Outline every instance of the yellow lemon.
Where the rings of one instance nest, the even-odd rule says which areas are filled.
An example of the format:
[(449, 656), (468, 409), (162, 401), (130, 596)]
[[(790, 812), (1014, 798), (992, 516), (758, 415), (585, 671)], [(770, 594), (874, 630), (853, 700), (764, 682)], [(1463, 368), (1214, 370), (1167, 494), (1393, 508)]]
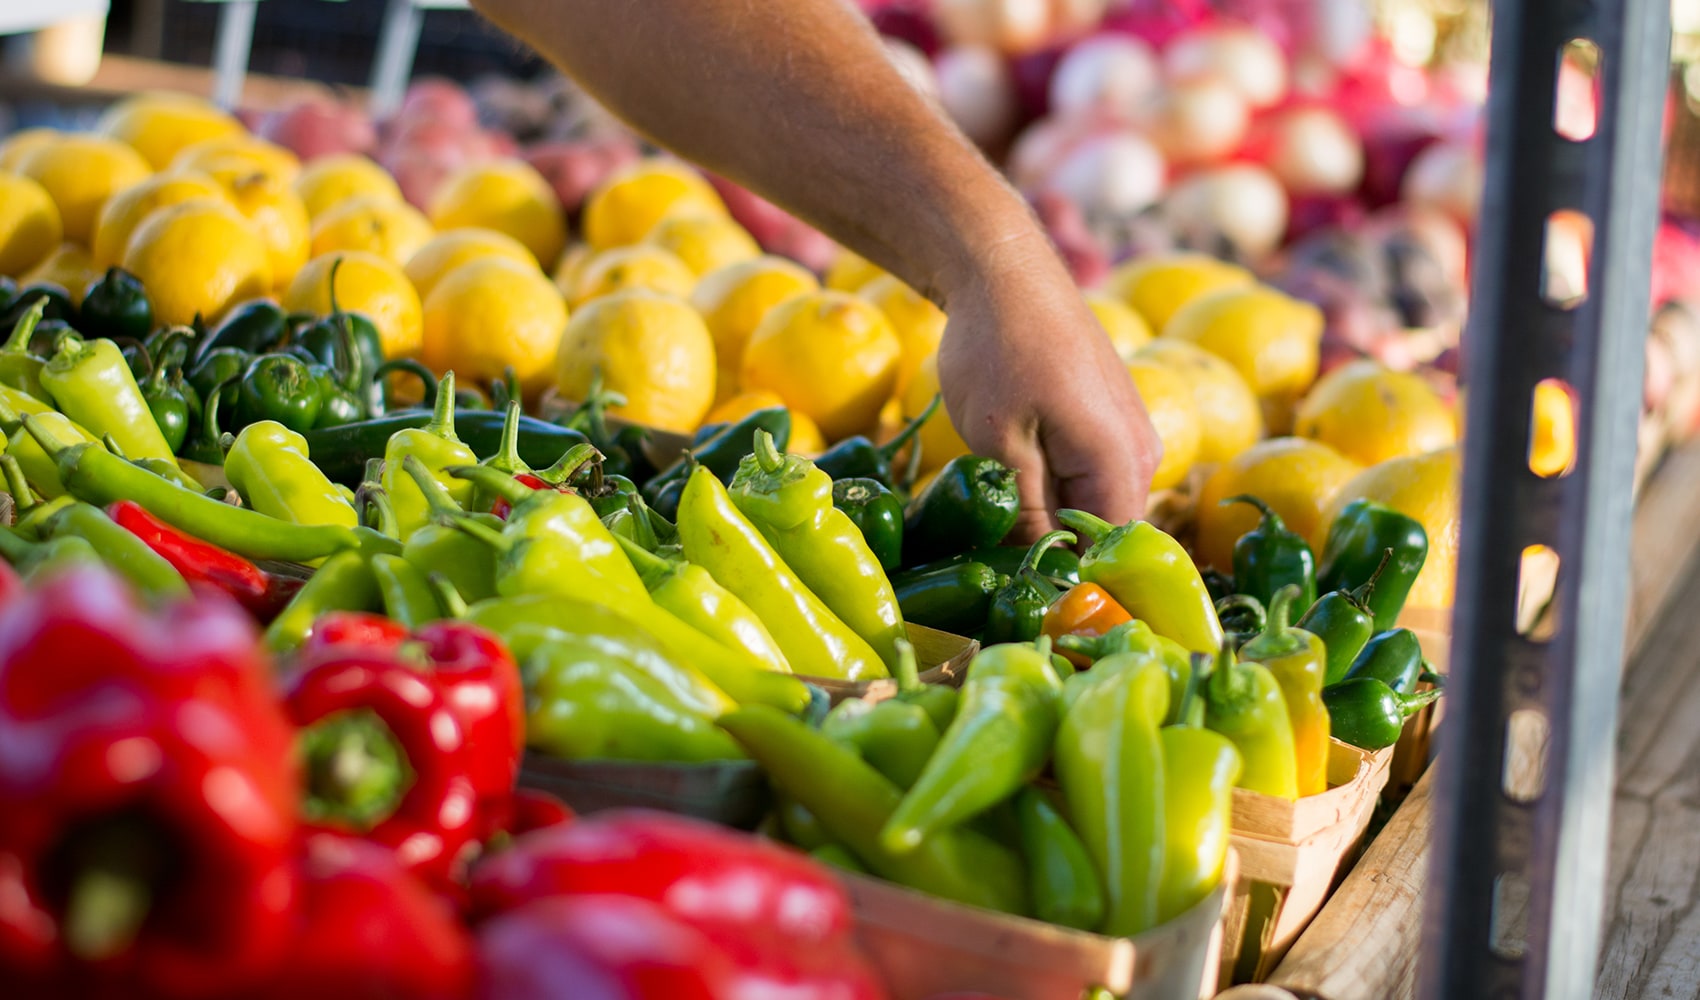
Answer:
[(643, 288), (632, 288), (596, 299), (574, 313), (561, 337), (555, 365), (558, 390), (570, 399), (582, 399), (599, 372), (607, 389), (623, 394), (627, 402), (609, 412), (624, 419), (665, 430), (686, 433), (696, 428), (713, 402), (715, 365), (712, 340), (699, 315), (685, 301)]
[(1540, 476), (1550, 478), (1559, 475), (1569, 468), (1575, 457), (1576, 445), (1575, 408), (1572, 398), (1561, 382), (1546, 380), (1536, 384), (1533, 400), (1532, 425), (1529, 458), (1530, 469)]
[(841, 248), (827, 270), (824, 280), (825, 287), (834, 290), (854, 292), (886, 273), (876, 265), (848, 249)]
[(557, 288), (565, 298), (571, 299), (576, 289), (578, 280), (586, 264), (597, 255), (588, 245), (581, 242), (574, 242), (565, 248), (556, 263), (552, 278)]
[(92, 236), (97, 216), (104, 202), (114, 194), (147, 178), (153, 170), (134, 149), (117, 140), (95, 135), (68, 135), (54, 142), (34, 147), (23, 154), (15, 171), (37, 181), (53, 199), (61, 217), (65, 239), (87, 245)]
[(742, 361), (740, 384), (747, 389), (766, 389), (776, 392), (793, 408), (814, 420), (828, 440), (836, 440), (874, 428), (882, 406), (892, 394), (901, 357), (901, 345), (884, 313), (872, 304), (845, 292), (819, 291), (797, 296), (770, 310), (749, 338)]
[(223, 186), (204, 174), (193, 172), (170, 172), (155, 175), (114, 195), (104, 203), (98, 216), (91, 247), (94, 265), (102, 269), (117, 265), (122, 258), (130, 236), (146, 217), (159, 208), (196, 199), (229, 200), (229, 194)]
[(1084, 296), (1087, 304), (1110, 340), (1117, 354), (1124, 362), (1132, 360), (1138, 350), (1154, 339), (1151, 327), (1140, 314), (1118, 299), (1099, 291), (1087, 291)]
[(242, 175), (224, 175), (224, 182), (230, 201), (248, 221), (267, 247), (271, 267), (273, 287), (280, 290), (286, 287), (309, 258), (309, 219), (301, 200), (291, 187), (270, 175), (261, 172)]
[[(922, 449), (920, 467), (924, 473), (934, 471), (954, 458), (969, 453), (969, 448), (953, 424), (942, 403), (921, 428), (917, 437)], [(913, 420), (926, 410), (940, 390), (936, 354), (926, 358), (916, 371), (902, 397), (901, 416), (904, 422)]]
[(121, 265), (143, 282), (153, 307), (155, 322), (166, 325), (187, 325), (198, 315), (209, 324), (218, 320), (230, 305), (267, 294), (272, 288), (269, 250), (247, 220), (224, 200), (197, 199), (163, 207), (150, 214), (131, 235)]
[(28, 178), (0, 172), (0, 275), (17, 276), (39, 263), (60, 243), (63, 235), (58, 209), (46, 190)]
[(1325, 511), (1337, 492), (1361, 468), (1323, 443), (1301, 438), (1284, 437), (1264, 440), (1219, 467), (1204, 483), (1197, 506), (1195, 547), (1198, 564), (1228, 571), (1232, 569), (1232, 549), (1238, 538), (1258, 524), (1259, 514), (1246, 504), (1221, 505), (1222, 500), (1246, 493), (1260, 498), (1281, 516), (1291, 530), (1306, 538), (1319, 554), (1330, 523)]
[(450, 230), (432, 237), (409, 257), (403, 269), (423, 301), (428, 296), (437, 282), (464, 263), (487, 257), (502, 257), (537, 269), (538, 263), (524, 245), (507, 235), (493, 230), (477, 228)]
[(216, 176), (225, 173), (241, 175), (263, 174), (286, 185), (293, 184), (302, 169), (299, 159), (287, 148), (244, 134), (208, 139), (183, 149), (170, 163), (173, 170), (196, 170)]
[(717, 358), (717, 391), (722, 401), (738, 392), (743, 354), (748, 338), (767, 313), (777, 305), (795, 296), (817, 290), (819, 285), (813, 274), (795, 262), (776, 256), (763, 256), (715, 270), (701, 278), (691, 296), (691, 304), (701, 313), (713, 339)]
[(554, 261), (561, 252), (566, 240), (566, 225), (561, 206), (550, 184), (534, 169), (518, 159), (470, 166), (451, 176), (433, 196), (428, 213), (431, 224), (438, 230), (472, 227), (488, 228), (507, 234), (526, 246), (537, 261)]
[(223, 137), (245, 135), (243, 127), (234, 117), (205, 100), (178, 92), (150, 92), (127, 97), (111, 105), (102, 115), (96, 129), (112, 138), (129, 144), (155, 169), (164, 170), (183, 149), (200, 142)]
[(630, 288), (645, 288), (678, 298), (685, 298), (691, 295), (696, 283), (696, 274), (672, 253), (658, 246), (641, 244), (625, 247), (619, 247), (596, 254), (585, 262), (577, 275), (574, 292), (570, 297), (575, 307), (596, 298)]
[(350, 199), (363, 196), (378, 197), (397, 202), (404, 200), (398, 185), (391, 175), (371, 159), (356, 153), (343, 153), (317, 158), (306, 164), (293, 183), (296, 193), (301, 197), (310, 217), (315, 218)]
[(412, 285), (398, 266), (385, 258), (366, 251), (340, 251), (313, 258), (299, 270), (284, 294), (282, 304), (286, 310), (324, 315), (332, 311), (330, 279), (333, 265), (342, 261), (336, 272), (335, 294), (338, 306), (345, 311), (361, 313), (371, 320), (379, 334), (385, 357), (418, 356), (422, 337), (421, 303)]
[(1347, 503), (1362, 498), (1386, 505), (1422, 523), (1429, 537), (1429, 550), (1424, 566), (1408, 597), (1408, 608), (1448, 608), (1452, 604), (1458, 546), (1460, 461), (1456, 447), (1448, 447), (1422, 455), (1396, 458), (1365, 469), (1342, 485), (1329, 504), (1323, 524), (1329, 524)]
[(1216, 464), (1232, 458), (1249, 448), (1263, 436), (1263, 421), (1258, 399), (1238, 371), (1221, 358), (1193, 344), (1165, 339), (1152, 341), (1137, 352), (1138, 357), (1155, 361), (1174, 371), (1187, 381), (1201, 419), (1201, 434), (1196, 459), (1200, 463)]
[(63, 134), (55, 129), (43, 127), (32, 127), (13, 132), (0, 142), (0, 171), (13, 171), (26, 153), (34, 149), (49, 145), (59, 140)]
[(1153, 330), (1163, 331), (1175, 313), (1196, 298), (1222, 289), (1251, 286), (1256, 280), (1248, 270), (1203, 254), (1189, 253), (1173, 253), (1135, 258), (1116, 269), (1106, 282), (1105, 289), (1139, 313)]
[[(775, 393), (764, 390), (736, 394), (716, 405), (701, 421), (704, 426), (717, 423), (734, 423), (759, 410), (785, 406), (784, 401)], [(786, 450), (794, 454), (813, 456), (825, 450), (826, 444), (819, 429), (809, 417), (792, 409), (790, 413), (791, 432)]]
[(1362, 465), (1371, 465), (1400, 456), (1426, 453), (1456, 443), (1456, 426), (1452, 414), (1431, 387), (1419, 375), (1388, 370), (1375, 361), (1364, 360), (1346, 364), (1320, 379), (1302, 401), (1295, 414), (1294, 434), (1322, 441)]
[(900, 396), (924, 360), (938, 351), (948, 318), (940, 308), (895, 277), (887, 274), (875, 278), (860, 288), (855, 294), (879, 307), (886, 316), (899, 340), (902, 354), (894, 392)]
[(1201, 416), (1189, 381), (1170, 367), (1153, 359), (1135, 358), (1127, 367), (1163, 448), (1163, 456), (1152, 477), (1151, 488), (1157, 491), (1181, 484), (1197, 459), (1202, 439)]
[(424, 215), (407, 203), (390, 199), (382, 195), (361, 195), (347, 200), (337, 207), (319, 215), (311, 222), (311, 255), (316, 256), (342, 250), (361, 250), (373, 252), (399, 265), (405, 264), (434, 236), (434, 230)]
[(670, 251), (699, 276), (726, 266), (760, 257), (762, 250), (752, 236), (739, 224), (724, 214), (695, 212), (668, 216), (658, 223), (644, 241)]
[(510, 366), (528, 395), (533, 395), (548, 384), (556, 346), (567, 323), (567, 308), (555, 287), (535, 266), (500, 256), (488, 256), (465, 263), (437, 281), (425, 303), (422, 360), (436, 372), (454, 370), (458, 377), (468, 382), (499, 379)]
[(1285, 433), (1291, 426), (1294, 405), (1316, 380), (1324, 320), (1320, 309), (1309, 303), (1294, 299), (1263, 285), (1215, 292), (1193, 300), (1179, 310), (1162, 329), (1162, 337), (1189, 341), (1225, 359), (1239, 371), (1262, 402), (1265, 422), (1274, 433)]
[(74, 306), (80, 306), (87, 289), (102, 273), (94, 267), (88, 251), (80, 244), (67, 242), (61, 244), (20, 278), (20, 285), (41, 284), (57, 285), (65, 289)]
[(725, 206), (710, 184), (688, 166), (673, 160), (654, 158), (632, 164), (616, 172), (595, 189), (587, 199), (583, 219), (585, 240), (595, 249), (604, 250), (632, 244), (644, 239), (663, 219), (680, 214), (726, 215)]

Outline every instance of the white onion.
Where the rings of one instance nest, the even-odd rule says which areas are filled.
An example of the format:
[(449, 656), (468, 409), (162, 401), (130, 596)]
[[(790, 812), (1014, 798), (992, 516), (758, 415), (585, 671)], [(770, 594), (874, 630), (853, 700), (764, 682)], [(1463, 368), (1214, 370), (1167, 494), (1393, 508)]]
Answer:
[(1479, 211), (1484, 175), (1482, 161), (1471, 143), (1452, 141), (1433, 144), (1414, 157), (1402, 182), (1401, 197), (1406, 202), (1440, 209), (1467, 226), (1473, 225)]
[(1271, 169), (1293, 194), (1340, 194), (1353, 190), (1361, 180), (1364, 168), (1364, 152), (1361, 140), (1339, 114), (1326, 108), (1296, 108), (1283, 114), (1275, 124), (1276, 134), (1269, 160)]
[(1219, 76), (1229, 81), (1246, 101), (1256, 108), (1267, 108), (1279, 103), (1287, 92), (1287, 64), (1285, 55), (1274, 41), (1255, 29), (1244, 25), (1223, 24), (1200, 28), (1182, 35), (1170, 44), (1163, 54), (1164, 67), (1171, 80), (1180, 81), (1206, 76)]
[(1153, 126), (1153, 135), (1164, 153), (1173, 161), (1193, 163), (1217, 160), (1234, 152), (1244, 140), (1249, 121), (1248, 104), (1233, 85), (1219, 77), (1209, 76), (1176, 82), (1161, 96)]
[(1012, 182), (1023, 191), (1035, 190), (1052, 172), (1054, 167), (1073, 148), (1100, 131), (1115, 131), (1119, 127), (1112, 123), (1087, 116), (1058, 117), (1053, 115), (1037, 120), (1021, 132), (1012, 145), (1006, 164)]
[(1007, 138), (1015, 126), (1018, 111), (1013, 81), (1003, 57), (992, 49), (978, 45), (956, 45), (946, 49), (937, 56), (934, 68), (941, 104), (949, 115), (970, 139), (983, 146), (993, 146)]
[(1264, 167), (1248, 163), (1235, 163), (1198, 171), (1174, 185), (1163, 202), (1163, 214), (1179, 233), (1196, 239), (1219, 233), (1248, 258), (1257, 259), (1276, 249), (1284, 236), (1288, 217), (1287, 196), (1279, 181)]
[(1058, 62), (1048, 88), (1051, 112), (1065, 114), (1089, 111), (1113, 115), (1132, 121), (1144, 113), (1161, 83), (1160, 65), (1153, 50), (1141, 40), (1118, 34), (1104, 34), (1085, 40), (1068, 51)]
[(1132, 215), (1153, 204), (1163, 192), (1165, 173), (1164, 159), (1152, 144), (1137, 134), (1125, 131), (1100, 133), (1081, 142), (1061, 158), (1043, 186), (1044, 190), (1062, 195), (1074, 201), (1090, 216), (1124, 217)]

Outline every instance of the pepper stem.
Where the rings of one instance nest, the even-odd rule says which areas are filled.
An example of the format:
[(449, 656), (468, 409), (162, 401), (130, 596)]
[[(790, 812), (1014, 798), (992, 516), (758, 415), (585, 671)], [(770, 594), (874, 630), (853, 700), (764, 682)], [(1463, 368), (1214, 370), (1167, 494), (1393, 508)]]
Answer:
[(635, 542), (615, 532), (613, 536), (642, 580), (647, 590), (654, 591), (679, 569), (676, 564), (646, 550)]
[(0, 454), (0, 474), (3, 474), (5, 484), (14, 501), (14, 509), (20, 513), (35, 505), (36, 500), (20, 465), (15, 456), (8, 454)]
[(393, 811), (413, 779), (405, 755), (388, 726), (369, 710), (335, 714), (308, 728), (302, 736), (308, 790), (304, 805), (308, 818), (316, 820), (333, 819), (366, 831)]
[(19, 318), (4, 346), (0, 348), (0, 353), (11, 354), (28, 354), (28, 343), (38, 323), (43, 317), (48, 300), (48, 296), (39, 296)]
[(1231, 642), (1224, 642), (1213, 659), (1208, 680), (1210, 701), (1225, 706), (1231, 705), (1239, 699), (1243, 691), (1243, 681)]
[(895, 643), (895, 648), (898, 655), (894, 673), (899, 693), (913, 692), (921, 690), (926, 686), (920, 681), (917, 657), (914, 646), (906, 639), (898, 639)]
[[(423, 387), (422, 405), (435, 410), (438, 402), (438, 380), (433, 372), (416, 359), (408, 358), (395, 358), (387, 361), (377, 367), (371, 375), (371, 381), (376, 382), (395, 372), (404, 372), (419, 377)], [(386, 380), (383, 388), (385, 407), (389, 406), (389, 385)]]
[(1273, 597), (1267, 609), (1267, 616), (1263, 634), (1276, 638), (1283, 637), (1289, 627), (1292, 603), (1301, 595), (1301, 588), (1296, 584), (1289, 584), (1282, 587)]
[(427, 432), (450, 442), (459, 443), (454, 424), (455, 412), (455, 373), (450, 369), (438, 381), (432, 419), (424, 428)]
[(1093, 544), (1114, 531), (1117, 527), (1100, 517), (1081, 510), (1064, 509), (1057, 512), (1057, 518), (1062, 524)]
[(375, 483), (363, 483), (355, 493), (355, 507), (359, 515), (360, 524), (392, 538), (398, 537), (399, 527), (386, 490)]
[(508, 400), (498, 450), (481, 464), (513, 475), (533, 472), (520, 457), (518, 450), (518, 438), (520, 418), (522, 414), (522, 404), (518, 399)]
[(1283, 519), (1264, 501), (1260, 498), (1249, 494), (1240, 494), (1220, 501), (1218, 506), (1227, 506), (1238, 503), (1248, 504), (1255, 507), (1260, 513), (1262, 517), (1261, 529), (1271, 532), (1285, 532), (1286, 528)]
[(503, 533), (473, 519), (468, 514), (449, 518), (450, 525), (500, 552), (508, 552), (517, 544)]
[(73, 447), (77, 444), (61, 437), (41, 421), (36, 414), (23, 414), (20, 419), (24, 428), (49, 455), (55, 457)]
[[(1261, 602), (1251, 595), (1235, 594), (1215, 602), (1214, 608), (1219, 622), (1224, 624), (1224, 629), (1237, 636), (1253, 636), (1263, 631), (1267, 623), (1267, 612)], [(1244, 615), (1249, 621), (1250, 628), (1227, 628), (1227, 622), (1238, 615)]]
[(536, 492), (506, 473), (485, 466), (454, 466), (443, 470), (453, 477), (469, 481), (477, 488), (492, 496), (499, 496), (515, 506)]
[(467, 603), (451, 580), (441, 572), (433, 571), (426, 574), (426, 581), (431, 588), (445, 617), (451, 619), (463, 619), (468, 611)]
[(888, 463), (894, 457), (917, 436), (922, 427), (936, 412), (942, 401), (942, 394), (937, 392), (923, 411), (914, 418), (889, 441), (878, 449), (884, 462)]
[(1407, 695), (1395, 692), (1395, 696), (1401, 709), (1402, 716), (1408, 718), (1438, 699), (1443, 693), (1442, 688), (1434, 688), (1430, 690)]
[(534, 474), (540, 479), (552, 486), (559, 486), (574, 477), (586, 464), (595, 463), (599, 466), (605, 456), (593, 444), (582, 442), (572, 446), (554, 463), (548, 468)]
[(772, 435), (764, 429), (758, 428), (755, 433), (753, 443), (753, 454), (762, 471), (770, 474), (780, 471), (784, 465), (785, 458), (775, 445)]
[(1364, 583), (1347, 594), (1349, 598), (1363, 608), (1367, 609), (1377, 583), (1380, 577), (1390, 563), (1394, 553), (1391, 546), (1383, 549), (1382, 557), (1376, 569)]

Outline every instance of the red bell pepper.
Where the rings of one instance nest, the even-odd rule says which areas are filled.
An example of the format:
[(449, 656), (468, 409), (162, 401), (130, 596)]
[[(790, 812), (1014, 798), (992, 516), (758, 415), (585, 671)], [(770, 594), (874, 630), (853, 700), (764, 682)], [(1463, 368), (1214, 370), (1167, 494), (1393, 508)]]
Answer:
[(65, 996), (111, 993), (202, 997), (242, 995), (268, 976), (281, 956), (299, 896), (294, 854), (300, 782), (290, 754), (292, 732), (271, 689), (271, 673), (250, 620), (231, 601), (203, 599), (144, 610), (120, 579), (97, 567), (68, 570), (0, 606), (0, 826), (0, 965), (9, 988)]
[(334, 834), (319, 833), (308, 838), (303, 848), (304, 906), (285, 963), (269, 981), (264, 1000), (295, 1000), (333, 997), (337, 1000), (376, 1000), (393, 997), (444, 1000), (467, 997), (473, 989), (473, 942), (450, 906), (398, 863), (393, 853), (377, 845)]
[[(534, 474), (526, 473), (518, 473), (513, 477), (517, 482), (534, 490), (542, 490), (555, 489), (562, 492), (571, 492), (567, 488), (554, 486)], [(512, 504), (504, 497), (496, 497), (492, 504), (491, 513), (498, 518), (506, 520), (512, 508)]]
[[(413, 664), (422, 663), (461, 727), (465, 741), (471, 748), (471, 779), (480, 802), (480, 818), (494, 818), (502, 811), (514, 788), (524, 744), (524, 694), (518, 667), (498, 637), (474, 625), (450, 621), (431, 622), (412, 633), (390, 618), (359, 612), (334, 612), (319, 618), (302, 654), (310, 662), (345, 648), (366, 649), (403, 657)], [(486, 823), (480, 838), (498, 827)]]
[(135, 535), (150, 549), (163, 558), (192, 585), (210, 586), (234, 598), (252, 613), (260, 615), (277, 611), (270, 596), (271, 582), (267, 574), (256, 564), (234, 553), (189, 535), (155, 517), (135, 501), (121, 500), (108, 505), (107, 512), (112, 520)]
[(543, 898), (499, 915), (478, 930), (478, 1000), (560, 1000), (565, 997), (604, 1000), (726, 1000), (733, 996), (733, 963), (709, 936), (652, 901), (622, 895)]
[(404, 867), (431, 878), (448, 878), (479, 832), (476, 789), (472, 778), (475, 753), (448, 702), (431, 675), (416, 670), (394, 649), (345, 645), (320, 650), (286, 680), (284, 698), (289, 716), (302, 728), (308, 764), (309, 809), (321, 812), (320, 822), (336, 830), (362, 829), (365, 838), (393, 849)]
[(516, 788), (492, 818), (492, 827), (515, 838), (536, 831), (573, 821), (576, 815), (566, 804), (551, 794), (530, 788)]

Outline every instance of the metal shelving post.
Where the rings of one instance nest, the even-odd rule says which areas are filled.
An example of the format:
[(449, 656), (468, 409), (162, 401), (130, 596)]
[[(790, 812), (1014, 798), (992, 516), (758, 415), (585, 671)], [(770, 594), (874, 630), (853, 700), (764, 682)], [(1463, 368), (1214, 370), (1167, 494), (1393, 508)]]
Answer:
[[(1637, 418), (1640, 405), (1652, 238), (1659, 194), (1659, 134), (1669, 50), (1668, 0), (1495, 0), (1487, 177), (1474, 262), (1474, 292), (1465, 368), (1469, 389), (1451, 675), (1440, 768), (1421, 995), (1428, 998), (1584, 998), (1592, 993), (1607, 864)], [(1533, 388), (1548, 377), (1567, 381), (1576, 399), (1578, 452), (1572, 471), (1560, 478), (1537, 478), (1527, 463)], [(1543, 298), (1543, 250), (1549, 217), (1564, 209), (1584, 214), (1594, 225), (1587, 297), (1577, 306)], [(1562, 51), (1575, 41), (1597, 46), (1599, 111), (1595, 134), (1578, 142), (1559, 135), (1554, 126), (1555, 88)], [(1516, 617), (1520, 560), (1526, 546), (1553, 548), (1561, 562), (1549, 631), (1519, 634)]]

